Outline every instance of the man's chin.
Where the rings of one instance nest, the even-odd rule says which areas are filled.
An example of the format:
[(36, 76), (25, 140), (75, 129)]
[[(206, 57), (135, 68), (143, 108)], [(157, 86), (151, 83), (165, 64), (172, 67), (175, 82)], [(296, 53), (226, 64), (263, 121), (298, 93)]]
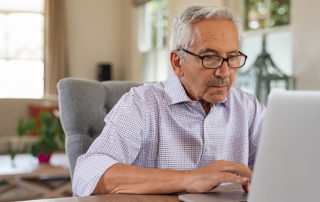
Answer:
[(211, 95), (210, 98), (207, 99), (211, 101), (209, 102), (213, 104), (218, 104), (224, 101), (226, 97), (226, 94), (219, 95), (215, 94), (216, 95)]
[(209, 93), (212, 94), (214, 96), (223, 96), (225, 97), (228, 91), (228, 88), (226, 87), (212, 87), (213, 90)]
[(208, 101), (213, 104), (217, 104), (223, 102), (225, 99), (227, 95), (229, 89), (226, 87), (219, 87), (221, 88), (214, 87), (210, 87), (210, 89), (211, 90), (207, 91), (207, 95), (204, 97), (208, 98), (204, 100), (208, 100)]

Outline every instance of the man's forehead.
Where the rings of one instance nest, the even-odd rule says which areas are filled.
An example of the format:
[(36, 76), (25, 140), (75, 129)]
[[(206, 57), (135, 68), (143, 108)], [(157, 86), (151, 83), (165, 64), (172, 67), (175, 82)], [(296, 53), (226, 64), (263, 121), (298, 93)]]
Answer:
[(191, 29), (192, 33), (196, 35), (200, 35), (205, 37), (209, 37), (214, 35), (215, 38), (220, 39), (232, 37), (234, 37), (238, 38), (238, 33), (236, 27), (236, 26), (232, 21), (228, 20), (215, 19), (211, 19), (209, 20), (205, 20), (192, 24)]
[(222, 19), (216, 18), (218, 19), (212, 18), (214, 19), (206, 19), (198, 21), (195, 22), (191, 24), (191, 27), (195, 28), (196, 27), (201, 28), (210, 26), (211, 27), (221, 28), (217, 30), (221, 30), (221, 29), (226, 27), (226, 25), (229, 25), (229, 27), (227, 27), (237, 32), (237, 28), (233, 21), (226, 19)]
[(236, 27), (232, 21), (226, 20), (214, 19), (206, 20), (195, 23), (192, 27), (192, 32), (194, 40), (193, 48), (195, 48), (199, 51), (203, 51), (212, 50), (218, 52), (222, 51), (226, 53), (232, 52), (234, 51), (238, 51), (239, 47), (238, 34)]

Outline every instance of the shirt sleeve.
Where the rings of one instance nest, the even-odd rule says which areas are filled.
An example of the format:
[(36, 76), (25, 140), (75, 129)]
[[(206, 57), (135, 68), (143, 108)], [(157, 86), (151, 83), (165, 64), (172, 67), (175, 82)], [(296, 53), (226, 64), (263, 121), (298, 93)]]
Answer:
[(108, 114), (105, 118), (105, 122), (106, 124), (100, 136), (97, 137), (85, 154), (78, 157), (73, 178), (73, 193), (77, 196), (88, 196), (93, 192), (99, 180), (106, 170), (116, 163), (132, 164), (138, 155), (140, 150), (142, 129), (143, 129), (143, 118), (141, 109), (141, 105), (138, 100), (134, 95), (132, 89), (129, 93), (125, 94)]
[(253, 118), (251, 126), (249, 130), (249, 160), (248, 165), (252, 167), (254, 166), (255, 159), (257, 151), (258, 145), (262, 130), (262, 126), (264, 117), (266, 112), (266, 107), (262, 104), (254, 97), (253, 104), (254, 107), (251, 109), (253, 109), (252, 114), (253, 114)]

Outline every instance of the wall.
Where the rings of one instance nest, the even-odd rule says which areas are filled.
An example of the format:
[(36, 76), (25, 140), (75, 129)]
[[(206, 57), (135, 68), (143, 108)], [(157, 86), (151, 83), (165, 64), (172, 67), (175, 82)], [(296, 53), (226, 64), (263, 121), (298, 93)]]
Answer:
[(292, 8), (292, 24), (291, 22), (292, 35), (293, 41), (292, 39), (293, 69), (293, 73), (296, 78), (296, 88), (302, 90), (320, 90), (320, 67), (319, 58), (320, 54), (319, 52), (320, 42), (319, 38), (320, 34), (320, 25), (319, 21), (320, 15), (319, 11), (320, 5), (320, 1), (308, 0), (300, 1), (302, 0), (291, 0)]
[(111, 62), (113, 66), (113, 79), (124, 79), (126, 76), (122, 74), (125, 63), (124, 55), (126, 48), (125, 44), (129, 44), (129, 37), (125, 37), (126, 34), (129, 34), (127, 29), (129, 21), (128, 13), (126, 9), (128, 8), (127, 4), (130, 0), (89, 0), (66, 0), (66, 16), (68, 44), (68, 56), (69, 76), (74, 77), (79, 77), (91, 79), (96, 79), (97, 71), (97, 64), (103, 62)]

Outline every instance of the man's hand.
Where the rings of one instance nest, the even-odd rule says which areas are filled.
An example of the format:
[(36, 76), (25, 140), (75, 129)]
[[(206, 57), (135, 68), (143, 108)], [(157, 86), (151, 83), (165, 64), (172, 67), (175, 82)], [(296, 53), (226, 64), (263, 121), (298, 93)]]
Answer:
[(213, 163), (206, 165), (202, 167), (188, 172), (185, 182), (185, 191), (191, 193), (196, 193), (205, 192), (210, 190), (218, 186), (222, 183), (230, 182), (242, 185), (245, 192), (248, 192), (249, 185), (251, 178), (252, 172), (246, 165), (239, 163), (234, 163), (222, 160), (220, 160)]
[(245, 165), (240, 163), (234, 163), (220, 160), (215, 162), (194, 170), (185, 170), (181, 171), (177, 170), (163, 169), (146, 168), (118, 163), (110, 167), (101, 177), (93, 193), (94, 194), (119, 193), (148, 194), (165, 194), (184, 191), (192, 193), (196, 193), (205, 192), (218, 186), (222, 183), (230, 182), (242, 185), (246, 192), (251, 178), (252, 171)]

